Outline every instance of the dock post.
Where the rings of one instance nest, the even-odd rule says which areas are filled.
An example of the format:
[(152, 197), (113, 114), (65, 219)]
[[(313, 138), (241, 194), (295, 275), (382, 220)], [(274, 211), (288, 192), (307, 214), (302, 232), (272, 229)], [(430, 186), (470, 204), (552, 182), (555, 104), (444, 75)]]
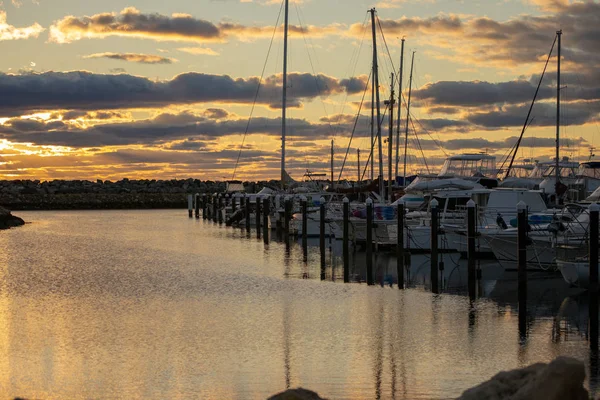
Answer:
[(275, 211), (274, 215), (276, 216), (275, 220), (276, 226), (275, 224), (275, 228), (278, 232), (278, 236), (280, 231), (282, 227), (280, 216), (281, 215), (279, 211), (281, 207), (281, 197), (278, 193), (275, 197), (274, 209)]
[(232, 206), (232, 214), (236, 212), (237, 208), (237, 197), (236, 199), (235, 194), (232, 194), (231, 204)]
[(430, 266), (431, 282), (431, 288), (432, 292), (437, 294), (439, 293), (438, 276), (438, 230), (438, 225), (439, 211), (438, 207), (439, 203), (435, 198), (430, 202), (431, 210), (431, 238), (430, 242), (431, 250), (431, 262)]
[(397, 244), (396, 249), (397, 265), (398, 289), (404, 289), (404, 259), (405, 255), (404, 240), (404, 229), (405, 207), (404, 202), (400, 201), (397, 206)]
[(286, 243), (289, 241), (290, 230), (291, 210), (292, 206), (291, 203), (291, 199), (287, 196), (284, 201), (284, 231)]
[(369, 197), (366, 201), (366, 276), (366, 280), (368, 285), (374, 285), (373, 270), (373, 240), (372, 236), (373, 228), (373, 201)]
[(217, 222), (218, 220), (218, 202), (219, 202), (218, 198), (219, 194), (215, 193), (216, 194), (213, 194), (212, 202), (213, 206), (212, 209), (212, 218), (214, 222)]
[(220, 194), (218, 197), (218, 220), (219, 224), (222, 224), (223, 222), (224, 202), (224, 194)]
[(344, 282), (346, 283), (350, 282), (349, 275), (349, 200), (346, 196), (343, 199), (343, 268)]
[(306, 196), (302, 196), (301, 198), (302, 220), (302, 243), (303, 253), (306, 257), (307, 253), (307, 249), (308, 227), (308, 221), (307, 204), (307, 200)]
[(193, 216), (193, 195), (189, 194), (191, 195), (188, 195), (188, 212), (189, 218), (192, 218)]
[(258, 195), (256, 198), (256, 213), (255, 211), (256, 219), (256, 234), (258, 239), (262, 238), (261, 237), (261, 221), (262, 223), (261, 216), (261, 199)]
[(517, 204), (518, 238), (518, 307), (519, 331), (522, 338), (526, 337), (527, 331), (527, 241), (528, 219), (528, 212), (526, 203), (522, 201)]
[(198, 193), (196, 193), (194, 198), (195, 212), (195, 218), (198, 219), (200, 218), (200, 194)]
[(590, 270), (589, 274), (590, 283), (589, 287), (590, 291), (598, 291), (598, 283), (599, 277), (598, 266), (599, 248), (598, 250), (599, 240), (599, 216), (600, 206), (596, 203), (589, 205), (589, 215), (590, 221), (589, 228), (590, 232), (589, 249), (589, 266)]
[(248, 196), (245, 200), (245, 227), (247, 232), (250, 233), (251, 228), (250, 213), (251, 212), (250, 205), (250, 199)]
[(270, 204), (270, 199), (266, 198), (264, 199), (263, 200), (263, 239), (265, 244), (269, 244), (269, 226)]
[(205, 221), (207, 218), (207, 198), (206, 194), (203, 194), (202, 197), (202, 217)]
[(468, 266), (468, 286), (469, 296), (472, 300), (476, 297), (476, 282), (477, 278), (476, 267), (476, 237), (475, 239), (476, 234), (475, 227), (476, 218), (475, 211), (476, 213), (475, 203), (472, 199), (467, 202), (467, 244)]
[(598, 250), (599, 240), (599, 222), (600, 206), (596, 203), (589, 205), (590, 222), (589, 227), (590, 231), (589, 252), (589, 267), (590, 271), (589, 296), (589, 327), (590, 349), (597, 358), (598, 347), (599, 315), (598, 304), (599, 290), (598, 283), (599, 277), (598, 266), (599, 248)]
[[(245, 214), (246, 212), (246, 205), (245, 207), (246, 199), (246, 194), (243, 194), (241, 198), (240, 199), (240, 210), (243, 210)], [(244, 227), (239, 225), (241, 225), (241, 224), (238, 223), (238, 226), (240, 226), (242, 228)], [(246, 218), (247, 217), (244, 217), (244, 222)]]
[(324, 273), (325, 265), (325, 257), (326, 253), (325, 244), (325, 221), (326, 213), (325, 202), (326, 202), (324, 197), (320, 197), (320, 211), (319, 234), (320, 259), (322, 273)]

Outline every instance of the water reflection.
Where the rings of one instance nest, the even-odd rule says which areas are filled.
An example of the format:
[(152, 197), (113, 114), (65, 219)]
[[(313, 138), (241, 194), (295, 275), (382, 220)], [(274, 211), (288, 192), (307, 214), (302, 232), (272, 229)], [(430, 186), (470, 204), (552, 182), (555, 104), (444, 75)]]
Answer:
[(0, 388), (7, 397), (52, 398), (159, 398), (182, 397), (211, 398), (263, 398), (289, 387), (306, 386), (329, 398), (383, 398), (414, 399), (451, 398), (502, 370), (553, 359), (563, 353), (586, 361), (591, 391), (598, 394), (597, 323), (589, 318), (598, 315), (598, 299), (570, 288), (556, 275), (529, 274), (526, 336), (520, 340), (516, 273), (507, 273), (496, 263), (482, 261), (477, 300), (469, 300), (466, 263), (455, 255), (443, 255), (442, 295), (430, 295), (429, 256), (415, 254), (405, 272), (406, 290), (397, 289), (397, 262), (393, 253), (374, 253), (375, 287), (366, 287), (365, 253), (351, 251), (350, 275), (353, 283), (343, 284), (341, 245), (333, 241), (322, 259), (318, 241), (309, 240), (306, 252), (299, 243), (280, 241), (273, 235), (269, 244), (242, 229), (227, 228), (209, 221), (189, 219), (177, 211), (141, 211), (137, 212), (98, 212), (24, 213), (31, 225), (0, 233), (0, 301)]

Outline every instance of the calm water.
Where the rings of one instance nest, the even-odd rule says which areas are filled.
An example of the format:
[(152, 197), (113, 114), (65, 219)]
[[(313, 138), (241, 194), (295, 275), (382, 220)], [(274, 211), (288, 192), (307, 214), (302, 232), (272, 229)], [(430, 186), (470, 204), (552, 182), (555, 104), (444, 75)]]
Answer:
[[(571, 355), (591, 366), (587, 331), (587, 295), (578, 295), (558, 278), (538, 277), (530, 281), (529, 308), (531, 315), (528, 339), (519, 337), (516, 309), (516, 281), (491, 262), (483, 264), (482, 299), (472, 303), (464, 296), (465, 266), (454, 257), (446, 256), (447, 279), (445, 293), (437, 297), (427, 293), (429, 260), (424, 256), (414, 257), (411, 275), (412, 288), (402, 292), (386, 284), (395, 279), (395, 258), (378, 254), (376, 275), (384, 287), (342, 283), (340, 249), (334, 244), (325, 269), (321, 271), (318, 251), (311, 250), (305, 265), (301, 248), (273, 242), (266, 248), (262, 241), (239, 230), (187, 218), (186, 211), (19, 212), (31, 225), (0, 232), (0, 391), (3, 395), (33, 398), (156, 398), (262, 399), (289, 387), (306, 387), (332, 399), (392, 398), (401, 399), (451, 398), (502, 370), (550, 360), (559, 355)], [(360, 252), (352, 272), (355, 280), (364, 275)], [(596, 379), (590, 381), (595, 391)]]

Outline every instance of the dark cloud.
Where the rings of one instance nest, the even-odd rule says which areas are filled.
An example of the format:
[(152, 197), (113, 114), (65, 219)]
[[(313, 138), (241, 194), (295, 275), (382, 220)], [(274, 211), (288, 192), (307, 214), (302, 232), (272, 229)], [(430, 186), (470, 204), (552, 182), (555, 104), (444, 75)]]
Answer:
[(223, 119), (228, 117), (229, 116), (229, 112), (223, 109), (217, 108), (207, 108), (203, 113), (204, 116), (211, 119)]
[[(73, 72), (52, 72), (21, 74), (23, 75), (0, 74), (0, 115), (11, 116), (33, 111), (62, 109), (83, 110), (156, 107), (172, 104), (186, 104), (207, 102), (252, 103), (258, 84), (258, 78), (235, 78), (225, 75), (216, 75), (197, 73), (186, 73), (179, 75), (168, 81), (153, 81), (147, 78), (123, 74), (117, 75), (106, 75), (80, 71)], [(288, 92), (290, 104), (298, 103), (302, 100), (310, 100), (318, 96), (328, 96), (356, 89), (356, 81), (341, 81), (323, 74), (315, 75), (303, 73), (290, 73), (288, 82), (290, 86)], [(258, 103), (268, 105), (280, 100), (282, 79), (281, 75), (274, 75), (266, 78), (261, 87)]]
[[(269, 26), (250, 26), (229, 22), (215, 23), (186, 14), (175, 13), (170, 16), (156, 13), (143, 13), (133, 7), (124, 8), (120, 13), (102, 13), (84, 17), (68, 16), (54, 23), (50, 28), (50, 40), (59, 43), (67, 43), (87, 38), (102, 38), (110, 36), (120, 36), (144, 38), (160, 41), (181, 41), (196, 42), (221, 41), (230, 36), (236, 36), (246, 39), (250, 37), (270, 37), (275, 27)], [(291, 33), (298, 33), (297, 38), (302, 35), (315, 37), (333, 34), (342, 35), (346, 29), (338, 23), (323, 27), (309, 26), (301, 27), (293, 25), (289, 27)]]
[[(521, 80), (495, 83), (479, 81), (442, 81), (428, 84), (412, 92), (415, 99), (430, 103), (435, 106), (458, 106), (477, 107), (485, 105), (504, 103), (520, 103), (532, 100), (535, 92), (535, 87), (529, 81)], [(555, 96), (555, 92), (549, 87), (542, 87), (538, 96), (539, 100)]]
[(139, 63), (144, 64), (171, 64), (177, 61), (176, 59), (154, 55), (134, 53), (118, 53), (106, 52), (104, 53), (97, 53), (84, 56), (82, 58), (89, 59), (106, 58), (116, 60)]
[(76, 119), (93, 120), (121, 119), (130, 118), (129, 114), (121, 112), (111, 111), (97, 111), (93, 112), (74, 110), (68, 110), (70, 111), (55, 112), (50, 115), (50, 119), (61, 119), (65, 121), (76, 120)]
[[(472, 150), (476, 150), (480, 151), (487, 150), (497, 151), (512, 148), (518, 139), (515, 135), (502, 140), (495, 141), (483, 138), (471, 138), (451, 139), (440, 142), (426, 139), (419, 140), (421, 147), (425, 150), (438, 150), (441, 142), (444, 149), (451, 151), (462, 152)], [(524, 137), (521, 143), (521, 147), (532, 147), (541, 149), (554, 148), (556, 139), (544, 137), (539, 138), (531, 137)], [(582, 137), (567, 139), (566, 138), (561, 141), (563, 145), (567, 143), (572, 146), (587, 146), (589, 143)]]
[[(467, 120), (472, 123), (483, 127), (490, 128), (518, 127), (523, 125), (530, 105), (523, 105), (516, 105), (505, 106), (493, 111), (479, 112), (472, 113), (467, 116)], [(575, 102), (563, 104), (564, 113), (562, 121), (562, 125), (581, 125), (598, 119), (600, 101), (595, 102)], [(532, 126), (554, 126), (556, 123), (556, 105), (549, 103), (536, 103), (532, 112), (533, 121)]]
[(113, 13), (104, 13), (82, 17), (68, 16), (54, 23), (50, 28), (50, 39), (60, 43), (66, 43), (84, 38), (97, 37), (104, 37), (114, 35), (122, 36), (145, 37), (153, 38), (157, 40), (218, 40), (224, 35), (219, 28), (211, 22), (183, 14), (176, 14), (169, 16), (158, 14), (144, 14), (132, 7), (123, 9), (119, 14)]

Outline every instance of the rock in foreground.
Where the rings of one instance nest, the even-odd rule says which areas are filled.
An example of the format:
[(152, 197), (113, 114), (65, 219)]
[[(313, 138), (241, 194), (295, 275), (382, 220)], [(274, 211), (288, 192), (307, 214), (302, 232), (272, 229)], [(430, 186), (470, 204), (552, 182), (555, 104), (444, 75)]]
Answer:
[(290, 389), (284, 392), (274, 395), (267, 400), (325, 400), (316, 393), (306, 389), (299, 388), (297, 389)]
[(16, 216), (12, 215), (10, 211), (1, 207), (0, 208), (0, 229), (7, 229), (13, 227), (20, 226), (25, 224), (24, 220)]
[(522, 369), (500, 372), (488, 381), (466, 391), (461, 395), (460, 400), (474, 400), (483, 399), (494, 400), (498, 399), (523, 400), (527, 399), (534, 400), (584, 400), (589, 398), (588, 392), (583, 386), (585, 375), (585, 368), (583, 362), (569, 357), (559, 357), (548, 364), (540, 363), (532, 365)]

